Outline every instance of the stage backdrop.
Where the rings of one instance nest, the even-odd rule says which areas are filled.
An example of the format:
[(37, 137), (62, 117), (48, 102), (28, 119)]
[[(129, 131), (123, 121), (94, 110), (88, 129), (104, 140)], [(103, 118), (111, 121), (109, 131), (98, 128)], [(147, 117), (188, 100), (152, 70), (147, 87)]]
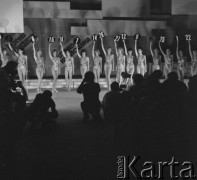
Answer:
[[(189, 62), (190, 60), (188, 53), (188, 44), (185, 38), (185, 34), (191, 34), (192, 38), (192, 47), (197, 48), (195, 45), (196, 37), (196, 29), (197, 19), (195, 15), (172, 15), (168, 14), (169, 8), (167, 8), (166, 14), (164, 9), (161, 14), (153, 15), (151, 13), (150, 4), (151, 0), (142, 0), (138, 5), (136, 0), (132, 0), (136, 9), (134, 10), (125, 12), (125, 6), (120, 6), (119, 1), (115, 0), (102, 0), (97, 1), (91, 1), (91, 3), (95, 2), (95, 8), (97, 3), (102, 4), (102, 8), (93, 9), (88, 6), (89, 2), (80, 7), (84, 8), (78, 8), (77, 1), (62, 2), (51, 2), (29, 1), (24, 2), (24, 33), (7, 34), (3, 34), (2, 45), (7, 48), (7, 41), (11, 41), (11, 45), (16, 51), (20, 47), (24, 48), (28, 57), (29, 77), (34, 79), (36, 65), (33, 56), (31, 36), (37, 37), (36, 48), (42, 50), (45, 63), (46, 71), (45, 78), (51, 78), (51, 66), (52, 64), (49, 58), (48, 47), (48, 37), (53, 35), (56, 39), (56, 42), (52, 44), (52, 49), (57, 49), (59, 53), (60, 47), (58, 39), (61, 35), (65, 37), (64, 48), (70, 50), (74, 56), (75, 66), (75, 75), (80, 76), (79, 65), (80, 67), (79, 59), (76, 55), (74, 45), (75, 36), (81, 39), (80, 49), (86, 49), (90, 58), (90, 69), (91, 71), (93, 66), (92, 53), (92, 35), (102, 31), (105, 33), (104, 42), (105, 47), (112, 47), (114, 54), (114, 37), (122, 33), (126, 33), (128, 36), (126, 42), (128, 48), (134, 49), (134, 43), (133, 36), (139, 32), (142, 36), (139, 41), (139, 45), (143, 48), (144, 52), (147, 56), (148, 62), (153, 61), (150, 55), (149, 38), (152, 37), (154, 41), (154, 47), (158, 48), (158, 42), (161, 36), (165, 36), (166, 40), (163, 45), (164, 49), (169, 46), (175, 56), (176, 44), (175, 37), (177, 34), (180, 38), (180, 47), (184, 50)], [(118, 14), (109, 13), (112, 2), (113, 2), (113, 7), (118, 7), (120, 13)], [(96, 48), (100, 50), (103, 61), (103, 65), (105, 60), (101, 47), (100, 38), (96, 43)], [(10, 51), (10, 60), (16, 60), (16, 57)], [(121, 39), (118, 43), (118, 47), (123, 47)], [(64, 68), (62, 63), (61, 75), (64, 75)], [(125, 0), (123, 1), (130, 6), (131, 1)]]

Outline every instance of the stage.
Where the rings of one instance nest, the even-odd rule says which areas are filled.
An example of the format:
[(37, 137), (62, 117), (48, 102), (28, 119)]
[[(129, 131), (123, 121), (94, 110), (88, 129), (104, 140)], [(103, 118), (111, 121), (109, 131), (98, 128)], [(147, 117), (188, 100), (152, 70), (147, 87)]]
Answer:
[[(32, 95), (31, 93), (35, 94), (33, 93), (37, 92), (37, 90), (38, 80), (36, 79), (30, 79), (32, 80), (27, 80), (25, 83), (25, 87), (27, 88), (29, 93), (31, 97)], [(43, 79), (42, 82), (41, 86), (42, 90), (51, 90), (52, 88), (52, 84), (53, 80), (51, 79)], [(58, 79), (57, 84), (57, 90), (61, 92), (66, 92), (66, 83), (65, 79)], [(83, 79), (73, 79), (72, 84), (72, 91), (76, 91), (76, 90), (80, 84), (82, 80)], [(102, 90), (106, 91), (107, 90), (107, 86), (106, 79), (102, 78), (101, 80), (100, 78), (100, 83), (99, 83)], [(188, 84), (189, 79), (185, 79), (184, 82), (185, 82), (187, 86)], [(112, 77), (111, 82), (115, 81), (115, 78), (113, 78)], [(161, 82), (165, 81), (163, 80), (165, 79), (161, 79)], [(55, 93), (53, 94), (58, 94), (59, 92)]]

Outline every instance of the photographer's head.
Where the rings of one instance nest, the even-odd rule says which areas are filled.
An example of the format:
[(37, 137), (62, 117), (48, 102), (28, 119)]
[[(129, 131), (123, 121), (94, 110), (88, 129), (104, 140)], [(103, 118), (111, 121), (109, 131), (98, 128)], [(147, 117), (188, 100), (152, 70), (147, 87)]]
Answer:
[(46, 98), (51, 98), (52, 96), (52, 92), (48, 90), (46, 90), (43, 92), (43, 96), (48, 97)]
[(94, 82), (95, 77), (93, 72), (89, 71), (85, 73), (85, 78), (84, 78), (86, 82)]
[(177, 72), (173, 71), (169, 73), (168, 72), (167, 78), (168, 76), (168, 79), (174, 80), (178, 80), (178, 76)]
[(119, 83), (115, 81), (111, 83), (111, 87), (110, 85), (112, 91), (120, 91)]
[(141, 85), (144, 81), (144, 77), (140, 74), (134, 74), (133, 77), (133, 81), (135, 85)]
[(18, 66), (17, 62), (13, 61), (9, 61), (5, 67), (6, 73), (11, 77), (15, 77), (13, 76), (17, 75), (17, 64)]

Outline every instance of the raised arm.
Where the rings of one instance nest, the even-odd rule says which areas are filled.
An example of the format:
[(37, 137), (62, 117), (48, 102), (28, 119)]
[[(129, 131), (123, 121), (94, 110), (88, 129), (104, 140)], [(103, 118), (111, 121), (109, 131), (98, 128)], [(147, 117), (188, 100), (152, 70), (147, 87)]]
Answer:
[(32, 46), (33, 48), (33, 55), (36, 62), (37, 60), (35, 47), (35, 43), (34, 41)]
[(103, 38), (101, 38), (101, 46), (104, 54), (106, 57), (106, 53), (103, 42)]
[(72, 56), (72, 67), (73, 71), (72, 69), (73, 75), (75, 73), (74, 70), (75, 70), (74, 65), (74, 58)]
[(151, 56), (154, 57), (154, 55), (152, 47), (152, 39), (150, 42), (150, 48)]
[(135, 53), (138, 58), (137, 46), (137, 40), (135, 40)]
[(10, 43), (8, 43), (8, 45), (11, 51), (13, 51), (16, 56), (19, 57), (18, 53), (15, 52), (12, 47)]
[(114, 41), (115, 45), (115, 51), (117, 56), (118, 56), (117, 43), (118, 42)]
[(78, 45), (79, 44), (74, 45), (76, 46), (77, 54), (80, 59), (81, 57), (81, 56), (79, 52)]
[(95, 57), (95, 52), (94, 54), (95, 48), (95, 41), (93, 41), (92, 54), (93, 60)]
[(126, 44), (124, 38), (123, 40), (124, 47), (125, 53), (125, 55), (128, 56), (128, 53)]
[(60, 41), (61, 50), (62, 54), (64, 57), (65, 59), (66, 57), (66, 55), (64, 51), (62, 43)]
[(161, 44), (159, 40), (159, 48), (163, 56), (165, 57), (166, 54), (164, 52), (161, 47)]
[(178, 37), (176, 37), (177, 41), (176, 51), (176, 55), (178, 60), (180, 59), (179, 52), (179, 42)]
[(52, 61), (53, 58), (51, 54), (51, 43), (49, 43), (49, 49), (48, 47), (49, 51), (49, 56)]
[(193, 56), (191, 48), (191, 41), (188, 41), (189, 47), (189, 52), (191, 59), (192, 62), (193, 60)]

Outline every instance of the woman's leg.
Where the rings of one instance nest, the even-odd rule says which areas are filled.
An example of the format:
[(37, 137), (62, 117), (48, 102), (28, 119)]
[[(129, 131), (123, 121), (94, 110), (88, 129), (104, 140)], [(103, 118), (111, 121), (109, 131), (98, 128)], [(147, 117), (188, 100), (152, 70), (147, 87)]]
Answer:
[(37, 92), (39, 93), (41, 90), (40, 86), (41, 86), (42, 75), (41, 74), (41, 69), (40, 71), (37, 67), (36, 69), (36, 73), (38, 80), (38, 85)]
[(117, 72), (116, 76), (116, 80), (119, 84), (120, 82), (120, 71), (122, 70), (118, 69)]
[(69, 85), (68, 90), (70, 91), (71, 90), (72, 80), (72, 68), (70, 68), (68, 72), (69, 74)]
[(22, 69), (21, 70), (21, 76), (22, 74), (21, 78), (22, 76), (22, 82), (24, 86), (25, 82), (26, 74), (26, 69), (24, 68)]
[(97, 69), (97, 80), (98, 84), (100, 82), (100, 78), (101, 70), (99, 66)]
[[(17, 68), (18, 72), (19, 80), (23, 83), (22, 71), (22, 70), (18, 68), (18, 70)], [(23, 85), (24, 85), (25, 84), (23, 84)]]
[(105, 65), (104, 67), (106, 78), (108, 90), (110, 90), (110, 86), (111, 82), (110, 77), (112, 69), (112, 65)]
[(65, 75), (66, 87), (67, 91), (69, 87), (68, 74), (68, 68), (65, 68)]
[(140, 72), (143, 77), (145, 74), (145, 66), (141, 66), (140, 68)]
[(83, 80), (85, 75), (85, 74), (87, 70), (87, 66), (81, 66), (80, 69), (82, 77)]
[(97, 68), (95, 67), (93, 67), (93, 72), (95, 77), (95, 81), (97, 84), (98, 80), (97, 73)]
[(167, 76), (168, 72), (166, 67), (164, 66), (163, 70), (165, 78), (166, 80), (167, 78)]
[(137, 73), (140, 74), (140, 68), (138, 64), (137, 67)]
[(52, 72), (53, 80), (52, 91), (56, 90), (55, 89), (56, 83), (56, 73), (54, 68), (52, 66)]

